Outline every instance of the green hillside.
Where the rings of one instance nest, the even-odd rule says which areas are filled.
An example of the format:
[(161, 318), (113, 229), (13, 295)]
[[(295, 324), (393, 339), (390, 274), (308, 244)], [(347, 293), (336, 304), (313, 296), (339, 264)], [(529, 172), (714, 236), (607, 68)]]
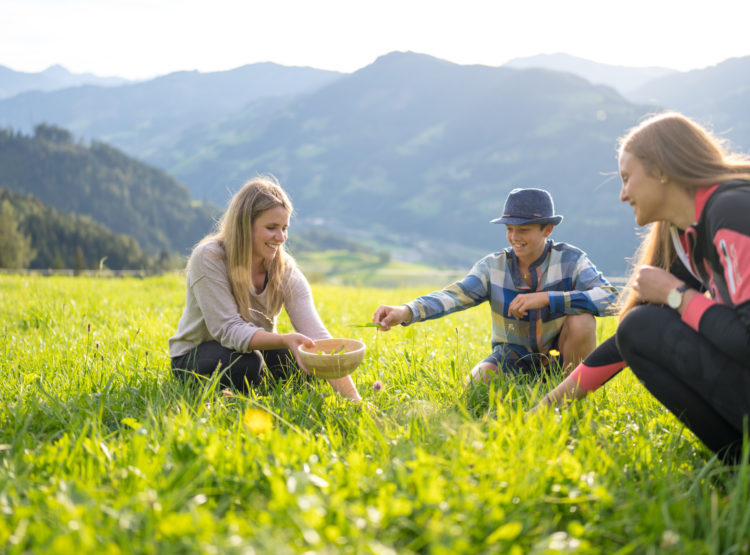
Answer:
[(209, 205), (193, 201), (185, 187), (163, 172), (148, 166), (103, 143), (93, 142), (90, 146), (74, 141), (72, 134), (54, 126), (41, 125), (36, 128), (33, 136), (27, 136), (0, 129), (0, 186), (23, 195), (30, 194), (64, 214), (86, 216), (117, 233), (132, 235), (146, 253), (154, 253), (164, 250), (184, 253), (211, 228), (217, 209)]
[(365, 287), (396, 288), (413, 287), (440, 288), (462, 277), (464, 272), (454, 269), (440, 269), (430, 266), (391, 260), (386, 253), (376, 253), (371, 251), (328, 250), (324, 251), (308, 251), (296, 256), (296, 260), (308, 279), (314, 283), (320, 282)]
[(155, 263), (143, 252), (134, 238), (127, 235), (114, 233), (103, 225), (92, 221), (85, 216), (63, 214), (53, 208), (30, 196), (22, 196), (0, 188), (0, 204), (7, 202), (12, 206), (14, 218), (19, 232), (30, 239), (30, 246), (34, 253), (28, 266), (33, 269), (97, 269), (101, 264), (112, 270), (131, 269), (152, 269)]

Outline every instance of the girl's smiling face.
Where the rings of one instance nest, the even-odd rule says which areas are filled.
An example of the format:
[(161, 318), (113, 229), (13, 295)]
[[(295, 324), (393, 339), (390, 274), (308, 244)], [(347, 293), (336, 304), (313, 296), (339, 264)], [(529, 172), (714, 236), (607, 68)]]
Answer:
[(284, 206), (276, 206), (261, 213), (255, 220), (252, 226), (253, 242), (253, 259), (258, 260), (269, 261), (274, 258), (287, 238), (290, 217), (290, 213)]
[(622, 183), (620, 194), (620, 201), (629, 203), (633, 210), (637, 225), (642, 226), (664, 218), (661, 216), (666, 200), (666, 188), (663, 181), (659, 177), (652, 175), (639, 158), (624, 150), (619, 157), (619, 166)]

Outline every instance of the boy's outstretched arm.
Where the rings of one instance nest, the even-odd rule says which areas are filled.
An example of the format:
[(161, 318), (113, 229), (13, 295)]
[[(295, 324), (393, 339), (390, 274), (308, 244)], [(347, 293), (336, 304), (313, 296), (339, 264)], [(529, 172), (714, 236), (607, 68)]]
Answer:
[(405, 305), (398, 306), (380, 305), (374, 313), (372, 321), (381, 325), (381, 331), (387, 331), (392, 327), (404, 323), (409, 323), (412, 318), (412, 314), (410, 308)]

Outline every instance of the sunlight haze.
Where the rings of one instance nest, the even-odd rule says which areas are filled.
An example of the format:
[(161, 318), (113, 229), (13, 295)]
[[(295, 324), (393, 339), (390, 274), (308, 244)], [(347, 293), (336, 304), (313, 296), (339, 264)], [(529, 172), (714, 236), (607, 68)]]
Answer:
[(271, 2), (146, 0), (0, 0), (0, 64), (17, 71), (37, 72), (59, 63), (71, 72), (144, 79), (180, 70), (219, 71), (263, 61), (347, 72), (356, 71), (391, 51), (415, 51), (461, 64), (502, 65), (513, 58), (561, 52), (606, 64), (634, 66), (661, 66), (683, 71), (714, 65), (726, 59), (750, 54), (746, 28), (750, 7), (748, 2), (718, 0), (709, 4), (669, 0), (660, 2), (637, 0), (622, 4), (592, 0), (508, 2), (475, 0), (461, 2), (438, 0), (384, 0), (379, 2), (282, 0)]

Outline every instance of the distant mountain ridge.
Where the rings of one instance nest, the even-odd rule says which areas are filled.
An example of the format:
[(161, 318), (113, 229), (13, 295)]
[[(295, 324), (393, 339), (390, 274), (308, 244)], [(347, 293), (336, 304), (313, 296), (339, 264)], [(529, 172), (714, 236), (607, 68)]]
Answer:
[(729, 139), (737, 146), (746, 152), (750, 152), (750, 56), (725, 60), (719, 64), (702, 69), (661, 77), (645, 84), (632, 94), (634, 100), (657, 104), (666, 109), (678, 110), (694, 117), (713, 128), (715, 132)]
[(534, 68), (548, 69), (576, 74), (595, 84), (603, 84), (613, 87), (626, 97), (630, 98), (632, 93), (650, 81), (667, 76), (677, 74), (678, 70), (660, 67), (630, 67), (599, 63), (562, 53), (539, 55), (513, 59), (506, 63), (506, 67), (523, 69)]
[(124, 85), (130, 81), (120, 77), (100, 77), (90, 73), (78, 74), (72, 73), (60, 65), (53, 65), (43, 71), (34, 73), (16, 71), (4, 66), (0, 66), (0, 99), (9, 98), (18, 94), (31, 91), (50, 91), (83, 85), (93, 85), (105, 87)]
[(202, 73), (195, 71), (176, 72), (148, 81), (107, 88), (89, 85), (50, 92), (30, 92), (0, 101), (0, 127), (7, 127), (29, 133), (36, 124), (48, 122), (58, 125), (83, 138), (101, 140), (142, 158), (153, 148), (162, 148), (194, 125), (216, 121), (242, 109), (251, 102), (267, 98), (285, 98), (314, 90), (338, 78), (340, 74), (336, 72), (307, 68), (288, 67), (270, 63), (258, 63), (223, 72)]
[(563, 54), (553, 54), (512, 60), (505, 66), (516, 67), (540, 67), (579, 74), (593, 83), (600, 82), (612, 86), (633, 103), (653, 106), (660, 110), (668, 109), (679, 111), (696, 118), (722, 136), (730, 140), (741, 150), (750, 151), (750, 56), (731, 58), (710, 67), (683, 72), (661, 68), (633, 68), (605, 65)]

